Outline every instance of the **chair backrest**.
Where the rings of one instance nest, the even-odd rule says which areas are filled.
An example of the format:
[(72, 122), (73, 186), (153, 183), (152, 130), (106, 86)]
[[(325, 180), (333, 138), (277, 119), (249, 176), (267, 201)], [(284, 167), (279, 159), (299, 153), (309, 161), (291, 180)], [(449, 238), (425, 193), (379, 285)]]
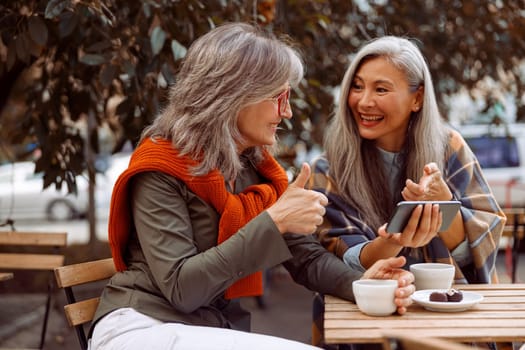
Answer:
[(502, 233), (502, 236), (510, 239), (507, 249), (506, 254), (510, 254), (510, 266), (506, 265), (510, 273), (511, 281), (514, 284), (517, 280), (517, 271), (520, 252), (520, 245), (525, 236), (525, 208), (513, 207), (515, 208), (504, 208), (502, 209), (507, 218), (507, 220)]
[(52, 248), (55, 250), (48, 254), (39, 252), (4, 252), (0, 253), (0, 269), (9, 270), (51, 270), (64, 264), (64, 254), (58, 250), (66, 246), (67, 240), (67, 233), (63, 232), (58, 233), (54, 232), (30, 232), (4, 231), (0, 233), (0, 246), (27, 247), (27, 249), (39, 249)]
[(67, 244), (67, 232), (32, 232), (10, 231), (0, 231), (0, 245), (5, 251), (0, 252), (0, 270), (5, 271), (16, 279), (16, 273), (13, 273), (14, 270), (40, 271), (48, 273), (47, 299), (46, 300), (45, 311), (40, 340), (39, 349), (42, 349), (44, 345), (54, 284), (52, 276), (52, 272), (55, 268), (64, 265), (65, 256), (62, 250)]
[(55, 273), (56, 281), (59, 288), (63, 288), (67, 299), (67, 303), (64, 307), (65, 315), (69, 325), (75, 328), (82, 350), (87, 349), (87, 339), (85, 334), (84, 325), (92, 321), (99, 302), (99, 296), (79, 301), (76, 298), (73, 287), (100, 281), (107, 279), (114, 275), (116, 271), (112, 258), (107, 258), (98, 260), (68, 265), (56, 268)]
[(502, 208), (503, 211), (507, 218), (506, 224), (503, 231), (503, 236), (520, 239), (524, 239), (525, 229), (524, 231), (525, 225), (525, 208)]

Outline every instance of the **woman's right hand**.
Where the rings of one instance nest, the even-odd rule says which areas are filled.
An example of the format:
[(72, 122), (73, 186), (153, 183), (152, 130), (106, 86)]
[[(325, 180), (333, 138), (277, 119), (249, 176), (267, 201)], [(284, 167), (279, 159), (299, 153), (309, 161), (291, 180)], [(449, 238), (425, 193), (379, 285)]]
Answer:
[(311, 171), (310, 167), (307, 163), (303, 163), (301, 170), (295, 181), (290, 184), (287, 189), (277, 201), (267, 211), (270, 216), (273, 220), (281, 233), (311, 234), (314, 233), (317, 227), (322, 224), (325, 211), (325, 207), (328, 203), (327, 197), (321, 193), (304, 188), (310, 176)]
[(439, 205), (430, 203), (416, 206), (412, 212), (410, 218), (402, 232), (398, 233), (386, 233), (386, 224), (382, 225), (378, 230), (378, 235), (403, 247), (411, 247), (413, 248), (425, 246), (438, 234), (438, 230), (442, 222), (442, 216), (439, 210)]
[(406, 258), (402, 256), (385, 259), (381, 259), (377, 261), (364, 273), (362, 278), (381, 279), (393, 279), (398, 281), (398, 287), (395, 292), (395, 303), (397, 306), (397, 310), (399, 314), (403, 314), (407, 312), (407, 307), (412, 304), (412, 300), (410, 296), (414, 293), (415, 289), (414, 283), (414, 275), (410, 272), (402, 268), (406, 263)]

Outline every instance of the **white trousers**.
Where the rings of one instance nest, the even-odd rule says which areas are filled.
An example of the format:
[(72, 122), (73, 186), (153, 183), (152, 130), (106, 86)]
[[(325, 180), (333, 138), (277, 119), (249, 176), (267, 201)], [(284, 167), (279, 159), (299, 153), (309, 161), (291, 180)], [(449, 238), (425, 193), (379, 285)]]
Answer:
[(277, 337), (220, 328), (188, 325), (177, 323), (165, 323), (140, 313), (131, 308), (123, 308), (114, 311), (105, 316), (96, 325), (88, 347), (89, 350), (142, 350), (146, 349), (155, 350), (257, 350), (319, 350), (319, 348), (310, 345)]

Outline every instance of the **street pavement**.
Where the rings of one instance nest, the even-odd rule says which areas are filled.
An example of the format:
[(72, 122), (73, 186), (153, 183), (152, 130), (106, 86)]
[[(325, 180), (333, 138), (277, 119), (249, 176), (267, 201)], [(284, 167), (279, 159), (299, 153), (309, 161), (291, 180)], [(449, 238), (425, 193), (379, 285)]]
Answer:
[[(281, 265), (269, 271), (264, 300), (264, 307), (260, 307), (255, 298), (244, 299), (244, 305), (253, 312), (252, 323), (254, 332), (278, 336), (304, 342), (309, 344), (311, 333), (311, 310), (313, 293), (303, 287), (296, 284)], [(45, 294), (41, 293), (6, 293), (3, 287), (11, 281), (5, 281), (0, 284), (0, 336), (0, 348), (38, 348), (44, 312)], [(66, 299), (61, 290), (57, 290), (54, 294), (44, 349), (51, 350), (65, 349), (72, 350), (80, 349), (74, 330), (67, 325), (62, 309)], [(498, 268), (501, 283), (510, 283), (510, 278), (506, 268), (505, 251), (501, 249), (498, 259)], [(525, 253), (521, 253), (518, 271), (518, 282), (525, 281)], [(84, 290), (80, 293), (98, 293), (97, 290)]]

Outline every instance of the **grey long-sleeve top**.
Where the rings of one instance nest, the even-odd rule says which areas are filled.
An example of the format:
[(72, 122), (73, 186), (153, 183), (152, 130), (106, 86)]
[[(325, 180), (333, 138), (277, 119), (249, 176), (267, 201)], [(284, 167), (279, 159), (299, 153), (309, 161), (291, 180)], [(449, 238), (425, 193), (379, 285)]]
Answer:
[[(318, 243), (311, 235), (281, 234), (266, 210), (257, 216), (226, 241), (217, 245), (219, 214), (209, 205), (189, 190), (182, 181), (160, 172), (146, 172), (133, 176), (131, 187), (131, 207), (134, 224), (125, 254), (128, 269), (113, 276), (103, 291), (93, 324), (106, 314), (120, 308), (129, 307), (161, 321), (249, 330), (249, 315), (240, 306), (238, 300), (229, 301), (223, 298), (224, 290), (240, 278), (252, 273), (283, 263), (295, 281), (312, 290), (353, 300), (351, 282), (360, 277), (362, 273), (352, 270)], [(249, 166), (236, 178), (235, 193), (239, 192), (248, 186), (262, 181), (254, 167)]]

